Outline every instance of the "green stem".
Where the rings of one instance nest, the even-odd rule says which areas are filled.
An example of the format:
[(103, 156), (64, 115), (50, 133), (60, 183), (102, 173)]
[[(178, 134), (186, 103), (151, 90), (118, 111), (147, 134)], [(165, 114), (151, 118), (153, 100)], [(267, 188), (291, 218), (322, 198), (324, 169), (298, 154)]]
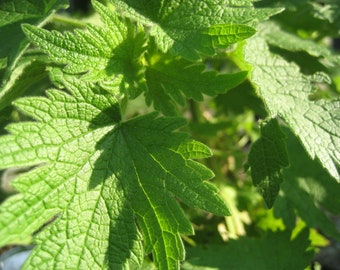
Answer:
[(189, 101), (188, 99), (190, 113), (191, 115), (191, 119), (193, 123), (197, 123), (201, 122), (201, 112), (198, 103), (191, 99)]
[(79, 28), (84, 28), (86, 27), (86, 23), (82, 22), (78, 20), (74, 19), (64, 16), (58, 14), (54, 14), (52, 17), (52, 21), (57, 22), (64, 24), (73, 26)]

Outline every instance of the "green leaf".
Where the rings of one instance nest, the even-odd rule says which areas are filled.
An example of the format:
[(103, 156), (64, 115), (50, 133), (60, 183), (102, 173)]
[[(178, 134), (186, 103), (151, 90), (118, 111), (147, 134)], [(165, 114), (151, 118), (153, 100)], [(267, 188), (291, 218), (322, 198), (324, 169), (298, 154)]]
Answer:
[(257, 269), (268, 270), (275, 269), (279, 270), (294, 269), (304, 269), (309, 265), (313, 255), (312, 251), (306, 251), (309, 246), (308, 234), (308, 230), (304, 230), (291, 241), (290, 231), (276, 232), (272, 232), (268, 231), (264, 237), (260, 238), (251, 238), (245, 237), (234, 240), (229, 240), (226, 245), (210, 245), (206, 247), (187, 248), (188, 258), (184, 263), (182, 269), (185, 270), (238, 269)]
[(155, 37), (156, 42), (161, 51), (166, 52), (170, 50), (174, 54), (179, 55), (190, 60), (196, 60), (200, 58), (198, 52), (209, 55), (213, 54), (215, 47), (224, 47), (249, 37), (254, 34), (254, 29), (246, 24), (255, 20), (263, 20), (281, 11), (283, 9), (271, 8), (262, 8), (255, 9), (252, 4), (253, 0), (246, 0), (238, 1), (236, 5), (234, 1), (226, 0), (220, 0), (216, 1), (208, 0), (201, 0), (187, 1), (180, 3), (175, 0), (166, 1), (134, 0), (110, 0), (118, 10), (126, 16), (143, 24), (150, 29), (150, 34)]
[(185, 123), (184, 119), (159, 117), (154, 113), (121, 122), (117, 96), (89, 83), (73, 79), (64, 84), (71, 94), (57, 90), (47, 90), (47, 98), (38, 97), (18, 99), (14, 104), (38, 121), (13, 124), (8, 126), (9, 135), (0, 137), (0, 167), (36, 165), (35, 169), (19, 177), (14, 183), (14, 187), (21, 192), (8, 200), (1, 206), (0, 219), (0, 244), (4, 245), (26, 237), (36, 231), (47, 221), (51, 223), (36, 236), (37, 246), (26, 264), (26, 269), (79, 269), (86, 268), (97, 269), (138, 268), (142, 263), (144, 255), (143, 246), (146, 253), (152, 252), (155, 261), (159, 269), (179, 269), (179, 260), (184, 260), (184, 250), (180, 234), (193, 234), (193, 228), (176, 201), (176, 197), (191, 207), (199, 207), (219, 215), (230, 214), (225, 204), (217, 194), (217, 188), (205, 181), (213, 177), (213, 173), (205, 167), (191, 159), (206, 157), (211, 154), (207, 147), (189, 139), (186, 134), (174, 131)]
[(290, 167), (284, 170), (284, 176), (287, 180), (281, 185), (282, 194), (279, 196), (274, 205), (275, 215), (282, 218), (289, 228), (294, 228), (296, 217), (296, 210), (301, 218), (306, 222), (309, 227), (320, 230), (329, 237), (336, 239), (340, 239), (340, 234), (337, 230), (334, 223), (325, 214), (325, 210), (337, 216), (340, 212), (340, 193), (339, 184), (334, 181), (325, 171), (317, 161), (311, 160), (301, 144), (296, 137), (286, 128), (284, 132), (286, 136), (287, 148), (290, 163)]
[(37, 25), (47, 18), (50, 14), (59, 9), (67, 7), (69, 1), (63, 0), (37, 1), (33, 2), (28, 0), (3, 0), (0, 4), (0, 37), (4, 38), (1, 43), (0, 54), (0, 58), (9, 57), (9, 62), (13, 61), (15, 57), (19, 55), (27, 43), (25, 40), (25, 36), (21, 30), (21, 23), (28, 23)]
[(234, 115), (245, 114), (247, 110), (252, 110), (256, 115), (262, 118), (266, 118), (267, 114), (265, 107), (262, 100), (257, 96), (253, 87), (249, 82), (249, 80), (245, 80), (245, 81), (236, 87), (227, 91), (227, 93), (219, 95), (215, 98), (215, 102), (220, 113), (226, 113), (230, 115)]
[(336, 26), (339, 31), (340, 27), (340, 5), (339, 1), (335, 0), (327, 0), (325, 1), (319, 1), (311, 2), (310, 5), (312, 5), (314, 10), (314, 17), (318, 18), (322, 20), (325, 20), (332, 24)]
[(284, 136), (276, 119), (271, 119), (270, 121), (261, 125), (261, 137), (253, 143), (248, 158), (248, 162), (251, 169), (251, 175), (254, 184), (262, 195), (263, 196), (268, 207), (271, 208), (280, 189), (280, 185), (283, 181), (283, 176), (282, 172), (283, 168), (289, 166), (289, 162), (284, 141), (285, 136)]
[(20, 63), (13, 69), (11, 74), (7, 81), (3, 86), (0, 92), (0, 110), (1, 110), (11, 104), (12, 101), (26, 93), (29, 95), (36, 92), (40, 89), (46, 89), (45, 85), (48, 85), (48, 75), (46, 71), (46, 65), (41, 61), (37, 59), (33, 59), (30, 57), (22, 57)]
[(275, 21), (277, 21), (291, 31), (296, 31), (295, 34), (297, 36), (301, 35), (315, 38), (320, 41), (326, 37), (336, 37), (339, 35), (340, 23), (339, 17), (340, 13), (339, 5), (340, 5), (338, 0), (329, 0), (323, 1), (317, 0), (313, 1), (307, 0), (280, 0), (276, 1), (264, 0), (260, 1), (260, 5), (269, 7), (278, 6), (285, 7), (285, 11), (275, 17)]
[(328, 62), (339, 65), (340, 63), (340, 55), (334, 53), (324, 44), (317, 44), (314, 40), (308, 39), (304, 39), (295, 34), (281, 28), (280, 25), (274, 22), (265, 22), (260, 25), (261, 32), (266, 40), (269, 44), (290, 51), (305, 51), (312, 56), (317, 57), (321, 57), (327, 60)]
[(259, 35), (249, 40), (245, 48), (245, 60), (252, 65), (251, 81), (257, 86), (258, 93), (263, 99), (272, 118), (279, 116), (283, 119), (292, 130), (299, 138), (307, 151), (313, 159), (317, 157), (322, 164), (335, 179), (340, 181), (340, 177), (338, 171), (340, 156), (340, 138), (339, 129), (340, 123), (339, 113), (340, 99), (326, 100), (310, 100), (310, 96), (314, 93), (312, 91), (316, 84), (320, 82), (329, 82), (328, 76), (320, 73), (312, 76), (307, 76), (301, 73), (298, 66), (294, 63), (290, 63), (278, 55), (272, 54), (269, 50), (269, 48), (262, 36)]
[(191, 98), (197, 101), (203, 101), (203, 95), (215, 96), (218, 94), (223, 93), (241, 83), (246, 78), (246, 72), (242, 72), (231, 74), (226, 74), (218, 73), (215, 71), (205, 71), (205, 65), (201, 64), (193, 64), (185, 59), (177, 58), (172, 58), (167, 55), (161, 56), (156, 54), (151, 57), (146, 72), (146, 76), (148, 89), (145, 93), (146, 98), (146, 102), (149, 106), (153, 102), (154, 108), (162, 112), (167, 115), (172, 115), (176, 114), (176, 110), (177, 104), (181, 105), (185, 105), (185, 98)]
[(9, 105), (12, 100), (11, 100), (6, 97), (6, 101), (1, 100), (4, 94), (2, 93), (12, 86), (10, 85), (6, 85), (8, 80), (13, 77), (11, 74), (15, 67), (17, 62), (27, 47), (28, 41), (21, 29), (21, 24), (26, 23), (39, 26), (53, 13), (57, 10), (68, 6), (68, 0), (62, 0), (35, 1), (23, 0), (2, 0), (0, 3), (0, 41), (1, 45), (0, 50), (0, 58), (7, 58), (7, 69), (2, 79), (2, 83), (0, 86), (0, 102), (3, 104)]
[(59, 64), (65, 64), (63, 71), (69, 74), (81, 74), (84, 80), (100, 82), (108, 87), (112, 82), (111, 89), (115, 88), (116, 81), (115, 77), (123, 75), (121, 86), (121, 91), (127, 89), (132, 96), (136, 96), (143, 83), (143, 69), (141, 66), (141, 57), (145, 49), (145, 34), (141, 31), (141, 27), (133, 25), (127, 19), (123, 22), (113, 10), (94, 1), (93, 6), (99, 14), (104, 24), (103, 26), (88, 24), (85, 31), (76, 29), (73, 33), (69, 32), (62, 33), (55, 31), (50, 31), (42, 29), (29, 25), (24, 25), (23, 29), (29, 40), (39, 46), (49, 57), (53, 61)]

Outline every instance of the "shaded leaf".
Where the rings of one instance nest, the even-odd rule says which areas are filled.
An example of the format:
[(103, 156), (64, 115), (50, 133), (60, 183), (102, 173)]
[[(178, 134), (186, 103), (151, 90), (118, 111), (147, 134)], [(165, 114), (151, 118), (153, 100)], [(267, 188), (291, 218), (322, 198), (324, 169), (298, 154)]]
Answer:
[(310, 158), (297, 138), (288, 129), (284, 129), (286, 137), (288, 155), (290, 162), (290, 167), (284, 170), (284, 176), (287, 180), (281, 185), (282, 193), (275, 203), (274, 208), (276, 217), (282, 217), (286, 225), (290, 228), (294, 228), (296, 217), (296, 209), (301, 218), (306, 222), (309, 227), (313, 227), (320, 230), (329, 237), (336, 239), (340, 239), (340, 234), (337, 230), (334, 223), (325, 215), (325, 210), (336, 215), (340, 213), (340, 191), (339, 184), (333, 181), (333, 179), (329, 176), (318, 162)]
[[(34, 1), (24, 0), (1, 0), (0, 5), (0, 58), (7, 58), (7, 68), (0, 85), (0, 97), (1, 107), (8, 106), (13, 99), (8, 91), (12, 91), (14, 92), (13, 96), (17, 96), (16, 90), (8, 90), (12, 85), (10, 77), (13, 78), (13, 73), (17, 62), (27, 47), (28, 41), (20, 27), (24, 23), (40, 26), (55, 11), (68, 6), (68, 0), (62, 0)], [(16, 73), (24, 71), (20, 68), (15, 70)], [(7, 98), (3, 98), (5, 94)], [(18, 74), (19, 77), (22, 74)]]
[(195, 64), (183, 59), (171, 58), (167, 56), (154, 55), (150, 60), (150, 64), (146, 70), (146, 76), (148, 88), (145, 93), (146, 101), (149, 105), (153, 102), (154, 107), (167, 115), (172, 115), (176, 114), (176, 108), (177, 104), (181, 105), (185, 105), (185, 98), (191, 98), (197, 101), (203, 101), (203, 95), (215, 96), (218, 94), (223, 93), (241, 83), (245, 78), (247, 72), (242, 72), (231, 74), (226, 74), (218, 73), (215, 71), (205, 71), (205, 66), (202, 64)]
[(250, 40), (245, 47), (245, 58), (252, 66), (252, 71), (251, 80), (257, 87), (258, 92), (264, 101), (271, 117), (280, 116), (299, 138), (307, 151), (312, 158), (318, 158), (322, 164), (335, 179), (340, 181), (340, 177), (337, 168), (339, 166), (340, 154), (340, 139), (339, 128), (340, 124), (339, 111), (340, 99), (326, 100), (310, 100), (309, 98), (316, 83), (321, 82), (329, 82), (328, 76), (320, 73), (312, 76), (307, 76), (300, 73), (299, 67), (293, 63), (289, 63), (280, 56), (270, 53), (268, 46), (262, 37), (259, 35)]
[(261, 137), (253, 143), (248, 158), (248, 162), (251, 169), (251, 174), (254, 186), (256, 186), (259, 191), (262, 195), (268, 207), (271, 208), (280, 189), (280, 185), (283, 181), (283, 168), (288, 166), (289, 162), (286, 150), (284, 139), (285, 137), (281, 130), (277, 120), (276, 119), (272, 119), (261, 125)]
[(312, 251), (306, 251), (309, 245), (308, 234), (308, 230), (304, 230), (297, 236), (291, 240), (290, 231), (267, 232), (263, 238), (251, 238), (245, 237), (235, 240), (231, 240), (225, 245), (211, 245), (207, 247), (202, 247), (188, 248), (188, 259), (183, 265), (184, 270), (236, 269), (248, 270), (255, 269), (269, 270), (274, 269), (282, 270), (291, 269), (303, 269), (308, 266), (313, 255)]
[(25, 93), (28, 95), (30, 95), (40, 90), (49, 85), (48, 80), (48, 75), (46, 71), (46, 65), (42, 61), (28, 57), (23, 57), (18, 65), (13, 69), (11, 74), (7, 82), (3, 86), (0, 92), (0, 110), (10, 105), (12, 101), (21, 96)]
[(90, 83), (73, 80), (63, 82), (71, 94), (57, 90), (49, 90), (46, 98), (39, 97), (18, 99), (14, 104), (38, 121), (13, 124), (8, 126), (9, 135), (0, 137), (0, 161), (1, 167), (36, 165), (35, 169), (19, 177), (14, 183), (14, 187), (21, 193), (12, 197), (1, 206), (0, 219), (0, 244), (4, 245), (29, 236), (46, 222), (53, 222), (37, 235), (35, 239), (37, 246), (26, 264), (26, 269), (81, 268), (101, 269), (138, 268), (142, 263), (145, 253), (152, 252), (157, 266), (162, 269), (178, 269), (180, 260), (184, 260), (184, 250), (180, 234), (192, 234), (193, 230), (190, 223), (179, 206), (176, 196), (191, 207), (199, 207), (219, 215), (227, 215), (229, 212), (225, 204), (217, 194), (217, 188), (205, 181), (213, 177), (213, 172), (191, 159), (211, 156), (207, 147), (200, 143), (188, 139), (186, 134), (174, 131), (185, 123), (184, 119), (159, 117), (154, 113), (121, 122), (118, 97)]
[(285, 30), (278, 24), (274, 22), (264, 22), (261, 26), (263, 36), (270, 45), (276, 46), (289, 51), (305, 51), (312, 56), (326, 59), (328, 62), (339, 65), (340, 63), (340, 56), (331, 51), (325, 44), (320, 44), (315, 41), (311, 39), (304, 39), (300, 37), (294, 33), (291, 33)]

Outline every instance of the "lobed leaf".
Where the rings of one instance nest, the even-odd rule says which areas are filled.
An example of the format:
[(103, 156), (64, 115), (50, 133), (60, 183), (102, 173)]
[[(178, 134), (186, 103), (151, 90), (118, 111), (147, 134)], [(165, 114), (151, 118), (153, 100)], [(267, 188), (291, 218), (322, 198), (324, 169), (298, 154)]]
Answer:
[(174, 0), (162, 2), (162, 1), (110, 0), (118, 10), (126, 16), (143, 24), (150, 29), (150, 34), (155, 37), (156, 45), (164, 52), (170, 51), (175, 54), (190, 60), (195, 60), (199, 59), (199, 53), (210, 55), (214, 53), (214, 47), (225, 47), (231, 44), (249, 37), (254, 34), (254, 29), (246, 24), (255, 20), (263, 20), (283, 10), (279, 8), (254, 8), (251, 0), (246, 0), (238, 1), (236, 5), (234, 1), (226, 0), (197, 0), (180, 3)]
[(248, 63), (252, 65), (251, 81), (257, 86), (259, 94), (263, 99), (267, 107), (271, 117), (280, 116), (300, 139), (308, 153), (313, 159), (317, 157), (325, 168), (327, 169), (331, 176), (340, 182), (340, 177), (338, 171), (340, 156), (339, 112), (339, 99), (327, 100), (312, 100), (309, 98), (312, 93), (314, 85), (319, 82), (328, 82), (329, 78), (322, 74), (316, 74), (312, 76), (303, 75), (296, 64), (288, 62), (278, 55), (270, 53), (269, 48), (264, 39), (259, 35), (250, 40), (245, 47), (245, 58)]
[(206, 146), (188, 139), (186, 134), (174, 131), (185, 123), (184, 119), (159, 117), (154, 113), (121, 122), (118, 101), (118, 88), (115, 95), (89, 83), (73, 79), (63, 82), (71, 94), (58, 90), (48, 90), (47, 98), (39, 97), (18, 99), (15, 104), (24, 112), (37, 120), (36, 122), (19, 123), (8, 126), (9, 135), (0, 137), (0, 168), (31, 165), (38, 166), (15, 181), (14, 185), (21, 193), (4, 202), (0, 209), (0, 244), (4, 245), (29, 236), (40, 228), (46, 222), (50, 223), (35, 237), (37, 245), (25, 266), (26, 269), (82, 268), (101, 269), (138, 268), (142, 264), (144, 253), (152, 252), (155, 261), (160, 269), (179, 269), (179, 261), (184, 259), (184, 249), (180, 234), (193, 234), (193, 228), (176, 201), (176, 197), (190, 206), (201, 208), (219, 215), (229, 215), (227, 207), (218, 195), (216, 187), (205, 181), (213, 177), (213, 172), (191, 159), (205, 157), (210, 154)]
[(197, 101), (203, 101), (203, 95), (215, 96), (218, 94), (223, 93), (241, 83), (246, 78), (246, 72), (242, 72), (231, 74), (226, 74), (218, 73), (215, 71), (205, 71), (205, 65), (201, 64), (193, 64), (185, 59), (171, 58), (168, 56), (153, 55), (146, 70), (146, 79), (148, 88), (145, 93), (146, 99), (146, 103), (150, 105), (152, 101), (155, 109), (159, 110), (166, 115), (176, 115), (177, 104), (181, 105), (185, 105), (185, 98), (193, 99)]
[(42, 29), (29, 25), (24, 25), (23, 29), (29, 40), (39, 46), (41, 50), (48, 54), (51, 60), (60, 64), (65, 64), (64, 72), (71, 74), (81, 74), (83, 79), (90, 81), (101, 82), (107, 85), (114, 84), (110, 87), (115, 89), (116, 76), (124, 75), (121, 84), (121, 90), (129, 89), (127, 91), (134, 97), (138, 91), (137, 86), (141, 87), (143, 83), (143, 68), (141, 67), (140, 58), (145, 49), (145, 38), (141, 28), (121, 19), (114, 11), (94, 0), (93, 5), (104, 23), (103, 26), (88, 24), (85, 31), (76, 29), (73, 33), (69, 32), (61, 33), (57, 31), (50, 31)]

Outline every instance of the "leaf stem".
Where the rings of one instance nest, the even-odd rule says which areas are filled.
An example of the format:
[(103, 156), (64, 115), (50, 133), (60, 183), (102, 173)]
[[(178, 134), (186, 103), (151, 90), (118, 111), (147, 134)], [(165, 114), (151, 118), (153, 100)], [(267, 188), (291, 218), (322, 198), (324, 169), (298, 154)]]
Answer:
[(82, 22), (79, 20), (73, 19), (59, 14), (55, 14), (52, 16), (52, 20), (55, 22), (59, 22), (60, 23), (69, 25), (80, 28), (84, 28), (86, 27), (86, 23)]
[(199, 106), (194, 100), (190, 99), (188, 101), (190, 113), (191, 115), (191, 119), (193, 123), (197, 123), (201, 122), (201, 112)]

